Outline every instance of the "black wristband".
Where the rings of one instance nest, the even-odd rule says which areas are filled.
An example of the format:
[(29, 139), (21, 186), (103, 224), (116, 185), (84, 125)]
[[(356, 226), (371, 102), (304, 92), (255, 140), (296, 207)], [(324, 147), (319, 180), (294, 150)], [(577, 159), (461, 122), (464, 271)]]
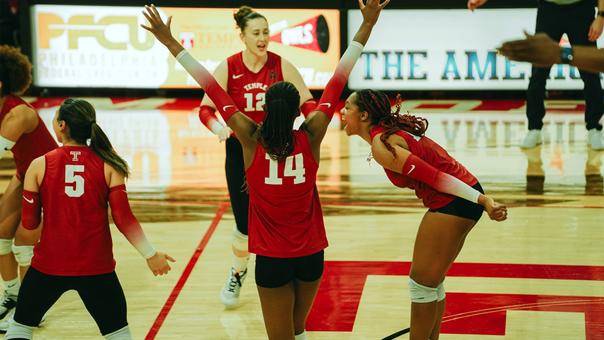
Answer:
[(560, 51), (560, 55), (561, 61), (563, 64), (570, 64), (573, 60), (574, 58), (573, 51), (572, 47), (561, 47)]
[(604, 17), (604, 10), (598, 10), (597, 15), (600, 17)]

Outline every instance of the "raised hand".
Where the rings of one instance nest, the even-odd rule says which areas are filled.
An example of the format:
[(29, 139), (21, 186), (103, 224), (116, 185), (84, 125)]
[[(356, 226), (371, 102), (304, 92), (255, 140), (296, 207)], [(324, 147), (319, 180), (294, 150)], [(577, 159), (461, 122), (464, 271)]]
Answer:
[(364, 4), (364, 0), (358, 0), (359, 6), (363, 16), (364, 23), (373, 25), (377, 22), (380, 12), (391, 0), (386, 0), (382, 2), (379, 0), (366, 0), (366, 4)]
[(473, 11), (477, 8), (482, 6), (483, 5), (488, 1), (486, 0), (468, 0), (467, 4), (467, 8), (471, 11)]
[(591, 25), (588, 34), (588, 40), (592, 42), (597, 40), (599, 38), (603, 31), (604, 25), (604, 18), (598, 15), (593, 21)]
[(147, 264), (149, 268), (155, 276), (167, 274), (171, 269), (171, 268), (168, 262), (175, 262), (175, 259), (165, 253), (157, 251), (155, 255), (148, 259), (147, 260)]
[(150, 26), (140, 25), (141, 27), (150, 32), (163, 44), (166, 45), (173, 39), (170, 27), (172, 18), (171, 15), (168, 19), (166, 23), (164, 23), (155, 6), (152, 4), (145, 6), (145, 10), (143, 10), (143, 14), (148, 21)]

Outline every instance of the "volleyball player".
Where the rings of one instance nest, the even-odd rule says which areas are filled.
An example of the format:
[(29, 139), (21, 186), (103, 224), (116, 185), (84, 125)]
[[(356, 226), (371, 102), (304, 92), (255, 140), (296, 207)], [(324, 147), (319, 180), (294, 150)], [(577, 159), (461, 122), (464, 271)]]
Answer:
[(25, 173), (32, 160), (57, 147), (56, 143), (34, 108), (18, 96), (30, 87), (32, 66), (27, 57), (16, 48), (0, 44), (0, 158), (5, 157), (11, 150), (16, 166), (16, 173), (10, 180), (0, 200), (0, 268), (4, 289), (4, 293), (0, 302), (0, 319), (5, 317), (16, 305), (20, 285), (17, 268), (19, 267), (22, 277), (32, 261), (33, 247), (39, 236), (38, 232), (28, 232), (22, 228), (18, 228), (21, 217), (21, 198)]
[(107, 207), (109, 202), (113, 219), (119, 230), (147, 261), (147, 265), (154, 275), (164, 275), (171, 269), (167, 261), (175, 261), (169, 255), (156, 251), (146, 237), (139, 223), (130, 210), (125, 183), (129, 171), (127, 163), (116, 153), (107, 137), (96, 121), (96, 114), (93, 106), (84, 100), (66, 99), (57, 111), (53, 119), (53, 128), (62, 146), (34, 160), (25, 175), (22, 203), (22, 226), (31, 230), (39, 227), (42, 210), (44, 218), (40, 241), (35, 247), (31, 266), (23, 280), (14, 318), (7, 332), (6, 339), (32, 339), (32, 327), (36, 327), (47, 310), (68, 290), (76, 290), (105, 338), (115, 340), (131, 339), (127, 319), (126, 300), (115, 270)]
[(441, 322), (445, 306), (445, 290), (443, 284), (447, 271), (459, 253), (468, 234), (486, 209), (490, 218), (500, 222), (507, 218), (507, 208), (486, 195), (477, 179), (461, 164), (452, 157), (439, 145), (424, 135), (428, 125), (428, 120), (408, 115), (399, 115), (400, 104), (395, 112), (391, 112), (390, 102), (387, 96), (381, 92), (370, 90), (362, 90), (352, 93), (347, 99), (344, 110), (345, 131), (349, 135), (358, 135), (371, 145), (371, 151), (374, 158), (384, 169), (391, 182), (397, 187), (413, 189), (418, 197), (428, 209), (420, 223), (415, 242), (409, 282), (411, 302), (411, 322), (410, 339), (435, 340), (439, 338)]
[(342, 57), (334, 74), (327, 85), (315, 112), (310, 114), (300, 130), (293, 130), (294, 119), (299, 115), (300, 94), (294, 86), (286, 81), (273, 84), (266, 92), (265, 117), (260, 125), (240, 111), (234, 102), (205, 68), (194, 59), (172, 36), (170, 29), (171, 18), (164, 24), (155, 6), (146, 7), (145, 15), (151, 27), (143, 26), (165, 45), (181, 64), (197, 81), (218, 107), (223, 119), (236, 134), (242, 144), (244, 164), (250, 196), (250, 252), (257, 254), (255, 274), (266, 328), (269, 339), (305, 339), (305, 322), (317, 291), (323, 270), (324, 249), (327, 245), (322, 213), (316, 186), (316, 175), (320, 158), (320, 146), (350, 71), (360, 55), (381, 10), (390, 1), (368, 0), (366, 6), (359, 0), (363, 21), (352, 42)]
[[(317, 106), (297, 69), (289, 61), (274, 53), (268, 51), (270, 36), (268, 21), (263, 15), (247, 6), (241, 6), (233, 16), (240, 31), (240, 37), (245, 46), (244, 50), (229, 57), (218, 66), (213, 75), (235, 102), (239, 110), (259, 124), (265, 116), (263, 108), (266, 90), (271, 84), (281, 81), (291, 82), (299, 92), (301, 110), (306, 115)], [(218, 136), (221, 141), (225, 140), (226, 151), (225, 170), (231, 206), (235, 219), (235, 226), (232, 233), (231, 245), (232, 251), (232, 263), (228, 279), (221, 291), (221, 300), (227, 308), (235, 307), (238, 303), (241, 288), (247, 274), (247, 266), (249, 258), (248, 245), (248, 217), (249, 195), (244, 189), (245, 173), (241, 143), (228, 126), (224, 126), (216, 117), (216, 107), (209, 97), (205, 95), (199, 109), (199, 116), (202, 123)]]

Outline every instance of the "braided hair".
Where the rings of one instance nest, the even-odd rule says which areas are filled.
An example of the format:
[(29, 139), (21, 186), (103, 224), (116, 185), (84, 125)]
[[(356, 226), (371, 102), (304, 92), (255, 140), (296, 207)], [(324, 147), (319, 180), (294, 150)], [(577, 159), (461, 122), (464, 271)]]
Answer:
[(402, 100), (398, 94), (395, 103), (395, 111), (391, 110), (390, 100), (383, 92), (367, 89), (356, 91), (356, 104), (361, 112), (365, 111), (369, 113), (370, 122), (372, 126), (378, 126), (382, 127), (386, 130), (380, 137), (380, 139), (391, 153), (396, 157), (395, 149), (387, 141), (389, 137), (398, 131), (402, 130), (419, 137), (423, 136), (428, 127), (428, 121), (424, 118), (415, 116), (408, 114), (400, 114), (400, 110)]
[(265, 95), (265, 118), (260, 129), (259, 141), (272, 159), (279, 161), (283, 160), (292, 153), (294, 148), (293, 125), (295, 119), (299, 114), (299, 108), (300, 96), (298, 91), (292, 83), (288, 82), (277, 82), (270, 86)]

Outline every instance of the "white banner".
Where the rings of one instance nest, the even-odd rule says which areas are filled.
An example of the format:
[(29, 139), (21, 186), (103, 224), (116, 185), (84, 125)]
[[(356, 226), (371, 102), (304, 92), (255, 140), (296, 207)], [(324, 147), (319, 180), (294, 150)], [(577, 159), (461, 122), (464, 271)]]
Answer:
[[(486, 89), (507, 90), (525, 90), (532, 70), (530, 64), (512, 62), (497, 54), (495, 50), (503, 41), (522, 38), (524, 30), (534, 32), (536, 16), (536, 9), (480, 9), (473, 12), (465, 10), (387, 10), (382, 13), (363, 52), (352, 73), (349, 82), (349, 87), (353, 89), (366, 88), (396, 90), (482, 90)], [(552, 69), (548, 83), (548, 89), (583, 89), (583, 84), (576, 68), (565, 65), (555, 65)], [(362, 20), (360, 10), (348, 11), (348, 41), (351, 40)], [(568, 39), (564, 36), (561, 43), (568, 44)], [(603, 43), (602, 36), (599, 41), (599, 46)]]

